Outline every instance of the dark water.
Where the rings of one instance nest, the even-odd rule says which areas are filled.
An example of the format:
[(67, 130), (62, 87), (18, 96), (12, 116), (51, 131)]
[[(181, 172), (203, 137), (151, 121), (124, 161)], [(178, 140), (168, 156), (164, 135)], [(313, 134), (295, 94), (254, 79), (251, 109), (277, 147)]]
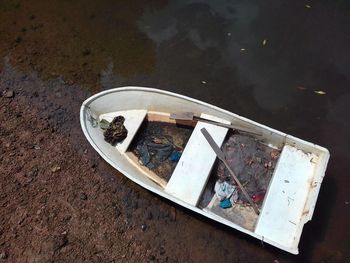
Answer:
[[(350, 2), (341, 0), (327, 1), (193, 1), (81, 1), (21, 1), (1, 0), (0, 5), (0, 53), (2, 60), (0, 68), (6, 61), (23, 72), (34, 72), (43, 79), (61, 77), (68, 85), (75, 84), (91, 92), (123, 85), (148, 86), (177, 92), (205, 101), (306, 140), (325, 146), (330, 150), (331, 158), (320, 193), (313, 220), (305, 226), (300, 245), (300, 256), (292, 256), (268, 246), (263, 247), (260, 243), (235, 231), (222, 227), (195, 215), (182, 221), (185, 226), (170, 230), (164, 239), (169, 243), (174, 243), (174, 257), (181, 252), (189, 254), (191, 262), (224, 262), (239, 261), (272, 262), (276, 259), (282, 262), (350, 262), (350, 232), (348, 224), (350, 220), (349, 140), (350, 128), (349, 116), (350, 110)], [(175, 231), (192, 229), (183, 233), (181, 239)]]

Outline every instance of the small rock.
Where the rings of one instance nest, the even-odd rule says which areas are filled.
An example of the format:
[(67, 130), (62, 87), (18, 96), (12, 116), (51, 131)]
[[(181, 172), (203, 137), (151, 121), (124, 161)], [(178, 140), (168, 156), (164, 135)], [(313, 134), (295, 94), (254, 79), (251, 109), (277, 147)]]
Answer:
[(7, 259), (8, 257), (8, 253), (5, 251), (4, 251), (0, 253), (0, 258), (3, 259)]
[(84, 193), (83, 192), (80, 196), (80, 199), (83, 200), (87, 200), (87, 195)]
[(141, 227), (142, 231), (145, 231), (147, 228), (148, 227), (144, 224), (142, 224)]
[(6, 98), (13, 98), (15, 94), (13, 90), (5, 90), (7, 91), (3, 92), (3, 96)]
[(36, 150), (40, 150), (41, 149), (39, 145), (35, 145), (32, 147)]
[(52, 167), (51, 170), (52, 172), (56, 172), (61, 170), (60, 166), (56, 165)]

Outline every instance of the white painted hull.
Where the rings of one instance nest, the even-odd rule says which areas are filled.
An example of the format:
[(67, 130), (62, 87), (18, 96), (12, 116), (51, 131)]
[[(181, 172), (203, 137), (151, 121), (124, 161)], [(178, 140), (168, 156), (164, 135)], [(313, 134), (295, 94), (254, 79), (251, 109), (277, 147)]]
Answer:
[[(155, 193), (193, 211), (245, 233), (288, 252), (298, 255), (298, 245), (304, 224), (312, 218), (313, 213), (320, 187), (326, 168), (329, 157), (329, 153), (327, 149), (291, 136), (214, 106), (188, 97), (169, 92), (156, 89), (136, 87), (123, 87), (109, 90), (99, 93), (87, 99), (81, 107), (80, 118), (82, 129), (86, 137), (95, 150), (111, 165), (134, 182)], [(283, 236), (284, 229), (268, 228), (268, 224), (264, 223), (264, 218), (268, 219), (268, 214), (273, 214), (274, 210), (268, 210), (274, 207), (273, 200), (279, 193), (275, 190), (268, 191), (265, 199), (269, 200), (270, 205), (263, 207), (256, 230), (251, 231), (217, 215), (208, 212), (181, 200), (165, 192), (163, 188), (146, 177), (135, 166), (130, 164), (129, 159), (117, 149), (104, 141), (102, 131), (98, 128), (93, 128), (88, 119), (90, 114), (88, 108), (96, 118), (102, 114), (112, 112), (132, 110), (144, 110), (171, 113), (181, 111), (186, 112), (203, 113), (226, 120), (236, 125), (248, 127), (253, 131), (264, 134), (260, 137), (267, 144), (280, 149), (285, 145), (289, 145), (301, 152), (310, 153), (317, 157), (317, 161), (313, 164), (308, 184), (300, 185), (291, 183), (289, 187), (304, 188), (305, 196), (300, 200), (296, 199), (297, 204), (295, 208), (297, 221), (293, 222), (293, 226), (286, 226), (287, 231), (291, 232), (290, 236)], [(271, 187), (279, 188), (280, 180), (272, 178)], [(288, 222), (288, 218), (282, 218), (281, 220)], [(288, 227), (294, 228), (288, 231)], [(299, 210), (303, 212), (298, 214)]]

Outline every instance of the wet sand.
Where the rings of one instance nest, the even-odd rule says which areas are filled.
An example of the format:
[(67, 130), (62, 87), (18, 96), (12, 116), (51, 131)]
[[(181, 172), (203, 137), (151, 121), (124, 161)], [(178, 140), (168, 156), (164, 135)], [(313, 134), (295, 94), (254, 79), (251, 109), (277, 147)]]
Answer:
[[(350, 88), (350, 41), (349, 37), (350, 5), (344, 1), (299, 3), (272, 1), (262, 3), (250, 2), (230, 3), (222, 0), (211, 3), (176, 1), (169, 2), (157, 1), (147, 3), (136, 1), (120, 4), (110, 1), (79, 1), (74, 3), (34, 1), (21, 2), (8, 0), (0, 3), (0, 91), (9, 90), (14, 91), (14, 98), (0, 97), (1, 156), (0, 173), (0, 262), (149, 262), (350, 262), (349, 197), (350, 180), (348, 174), (350, 158), (348, 149)], [(152, 194), (131, 182), (113, 169), (94, 152), (82, 134), (79, 122), (79, 108), (83, 100), (97, 91), (123, 85), (149, 86), (176, 92), (200, 99), (301, 138), (330, 148), (331, 158), (321, 189), (313, 220), (305, 226), (299, 247), (301, 255), (293, 256), (240, 233), (194, 214)]]

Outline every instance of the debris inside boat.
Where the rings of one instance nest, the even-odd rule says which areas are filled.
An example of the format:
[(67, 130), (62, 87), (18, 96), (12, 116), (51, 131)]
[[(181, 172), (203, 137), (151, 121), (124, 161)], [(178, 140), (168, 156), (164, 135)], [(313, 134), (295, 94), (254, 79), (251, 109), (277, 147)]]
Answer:
[(140, 164), (145, 166), (167, 182), (168, 182), (177, 164), (193, 130), (191, 126), (178, 125), (174, 123), (170, 123), (157, 121), (151, 121), (145, 120), (142, 124), (131, 145), (130, 146), (129, 150), (137, 156)]
[[(297, 254), (299, 242), (304, 224), (312, 218), (317, 198), (329, 158), (329, 153), (327, 149), (276, 130), (219, 108), (182, 95), (156, 89), (137, 87), (123, 87), (101, 92), (86, 100), (82, 105), (80, 118), (83, 131), (88, 140), (98, 153), (110, 164), (134, 182), (151, 191), (197, 213), (238, 230), (291, 253)], [(124, 116), (123, 124), (127, 131), (127, 136), (119, 142), (112, 146), (104, 140), (104, 133), (101, 127), (102, 119), (111, 123), (116, 116)], [(179, 109), (191, 115), (179, 114)], [(100, 123), (100, 129), (96, 129), (96, 122)], [(180, 133), (187, 136), (178, 138)], [(178, 128), (185, 129), (180, 132)]]
[[(161, 185), (165, 188), (173, 173), (185, 147), (193, 131), (193, 122), (189, 122), (185, 125), (160, 118), (155, 115), (150, 115), (145, 118), (128, 148), (128, 152), (136, 157), (139, 165), (144, 167), (154, 175), (150, 178), (157, 182), (157, 176)], [(245, 190), (256, 205), (261, 208), (267, 190), (279, 157), (280, 151), (262, 143), (254, 136), (247, 134), (242, 134), (235, 130), (230, 130), (227, 135), (221, 147), (230, 168), (234, 171)], [(218, 215), (250, 230), (254, 229), (259, 215), (254, 211), (235, 180), (222, 162), (217, 159), (197, 206), (204, 210)], [(117, 116), (110, 123), (105, 120), (100, 120), (100, 128), (104, 130), (105, 140), (113, 145), (127, 137), (127, 130), (123, 124), (125, 119), (123, 116)]]
[[(279, 157), (280, 151), (263, 144), (259, 140), (252, 136), (230, 131), (225, 140), (221, 148), (225, 155), (227, 162), (255, 204), (261, 209), (263, 201)], [(250, 206), (250, 204), (225, 166), (221, 161), (217, 161), (213, 169), (200, 201), (199, 206), (207, 211), (212, 212), (248, 229), (254, 229), (258, 216)]]
[(103, 119), (100, 123), (100, 128), (105, 130), (104, 133), (104, 137), (105, 141), (106, 141), (112, 145), (114, 145), (124, 140), (127, 136), (128, 132), (124, 125), (125, 118), (122, 116), (115, 116), (110, 124), (107, 120)]

